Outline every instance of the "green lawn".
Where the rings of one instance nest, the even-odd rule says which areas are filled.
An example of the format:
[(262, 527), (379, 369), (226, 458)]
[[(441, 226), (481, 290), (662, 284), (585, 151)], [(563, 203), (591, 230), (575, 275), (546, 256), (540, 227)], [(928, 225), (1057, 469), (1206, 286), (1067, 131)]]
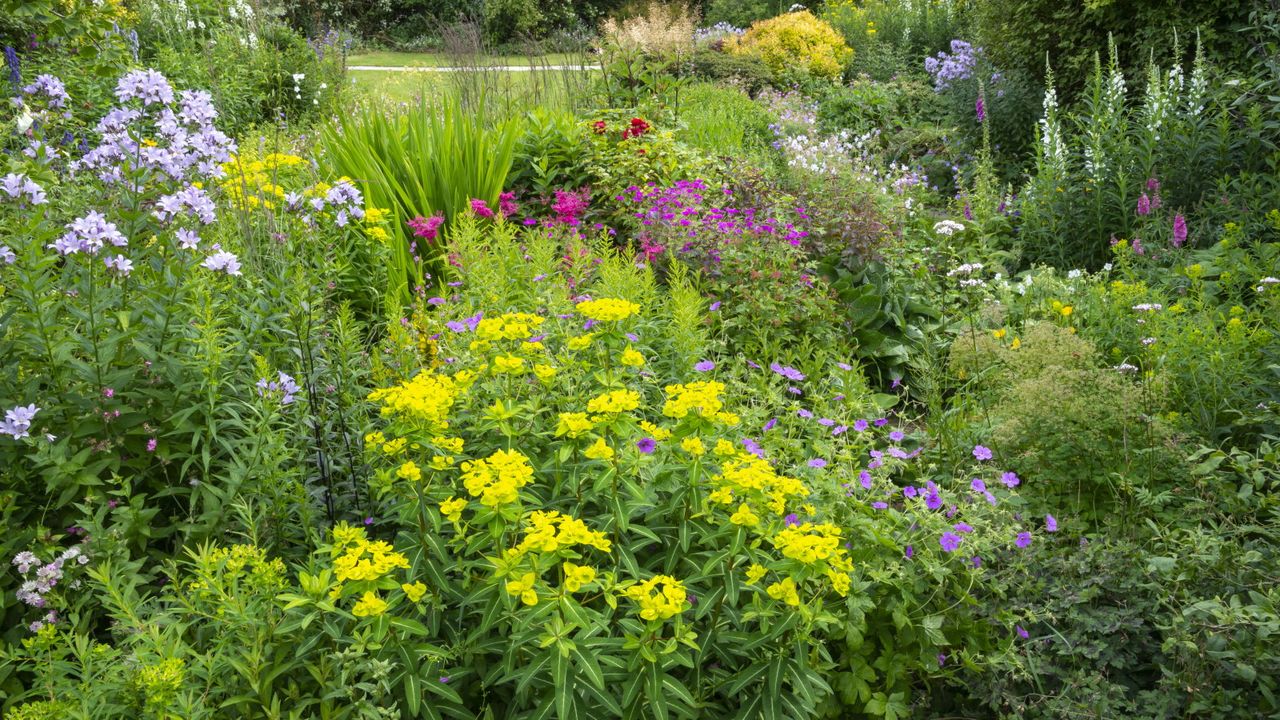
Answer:
[[(535, 104), (562, 106), (571, 94), (580, 94), (590, 79), (580, 70), (552, 70), (548, 71), (519, 72), (486, 71), (484, 79), (488, 93), (505, 101), (513, 108), (520, 107), (527, 109)], [(453, 73), (382, 71), (353, 71), (347, 73), (357, 92), (363, 96), (395, 102), (414, 102), (420, 95), (430, 98), (464, 85), (474, 91), (479, 79), (474, 77), (469, 78)]]
[[(347, 61), (349, 65), (396, 67), (449, 67), (453, 61), (444, 53), (416, 53), (381, 51), (350, 55)], [(585, 57), (577, 54), (556, 53), (535, 57), (537, 65), (558, 65), (577, 64), (584, 61)], [(485, 64), (495, 66), (526, 66), (532, 64), (528, 55), (496, 55), (483, 58)]]

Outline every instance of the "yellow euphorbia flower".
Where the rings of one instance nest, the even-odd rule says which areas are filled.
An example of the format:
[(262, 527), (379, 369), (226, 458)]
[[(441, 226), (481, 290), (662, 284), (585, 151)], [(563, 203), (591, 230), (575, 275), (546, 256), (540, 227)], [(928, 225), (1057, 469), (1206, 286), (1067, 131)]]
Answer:
[(606, 460), (610, 459), (615, 455), (615, 451), (605, 443), (604, 438), (597, 438), (596, 442), (587, 449), (584, 454), (587, 458), (592, 459)]
[(369, 617), (378, 616), (384, 613), (388, 607), (387, 603), (380, 598), (377, 594), (371, 591), (366, 591), (359, 601), (353, 606), (352, 613), (357, 617)]
[(620, 360), (621, 364), (632, 367), (642, 367), (645, 363), (645, 359), (643, 355), (630, 346), (628, 346), (621, 355)]
[(759, 517), (753, 512), (748, 504), (742, 503), (734, 514), (730, 518), (730, 522), (736, 525), (747, 527), (753, 527), (759, 524)]
[(791, 606), (798, 606), (800, 602), (795, 581), (789, 576), (783, 580), (768, 586), (766, 590), (769, 596), (775, 600), (779, 600)]
[(401, 587), (406, 596), (411, 602), (416, 603), (420, 601), (427, 591), (425, 584), (420, 581), (410, 584), (402, 584)]
[(564, 576), (564, 588), (567, 592), (574, 593), (578, 592), (583, 586), (589, 584), (594, 580), (596, 573), (593, 568), (586, 566), (579, 566), (571, 562), (567, 561), (563, 563)]
[(748, 584), (757, 584), (767, 573), (767, 569), (763, 566), (757, 563), (753, 563), (746, 571), (746, 580)]
[(462, 512), (468, 504), (467, 500), (461, 498), (453, 497), (440, 503), (440, 509), (442, 514), (449, 520), (453, 522), (459, 522), (462, 516)]
[(623, 320), (640, 311), (640, 306), (635, 303), (626, 300), (605, 298), (601, 299), (584, 301), (577, 304), (577, 310), (585, 316), (596, 321), (606, 322)]
[(520, 579), (508, 581), (505, 586), (506, 591), (511, 595), (518, 596), (525, 605), (532, 606), (537, 604), (538, 598), (534, 586), (536, 582), (536, 578), (535, 574), (531, 572), (527, 572)]
[(398, 478), (415, 482), (421, 480), (422, 474), (420, 469), (411, 459), (402, 464), (398, 469), (396, 474)]

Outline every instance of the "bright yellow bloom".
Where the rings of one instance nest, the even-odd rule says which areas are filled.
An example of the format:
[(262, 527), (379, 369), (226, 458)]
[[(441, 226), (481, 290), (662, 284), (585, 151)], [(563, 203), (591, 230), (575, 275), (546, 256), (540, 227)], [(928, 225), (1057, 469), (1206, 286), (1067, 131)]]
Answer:
[(589, 348), (594, 338), (594, 333), (590, 333), (584, 335), (570, 338), (567, 343), (568, 350), (581, 350)]
[(411, 602), (416, 603), (420, 601), (427, 591), (426, 585), (420, 581), (410, 584), (402, 584), (401, 587), (406, 596)]
[(666, 575), (657, 575), (652, 578), (629, 587), (624, 594), (639, 606), (641, 618), (647, 620), (665, 620), (682, 612), (687, 602), (687, 593), (682, 583), (674, 578)]
[(690, 437), (681, 441), (681, 448), (692, 456), (699, 457), (705, 454), (706, 450), (705, 446), (701, 439), (694, 437)]
[(645, 359), (643, 355), (630, 346), (628, 346), (621, 355), (620, 360), (621, 364), (631, 367), (642, 367), (645, 363)]
[(571, 562), (567, 561), (563, 563), (564, 577), (564, 581), (563, 585), (565, 590), (570, 593), (576, 593), (585, 585), (589, 584), (595, 579), (596, 573), (593, 568), (586, 566), (579, 566)]
[(584, 454), (587, 458), (592, 459), (606, 460), (610, 459), (615, 455), (615, 451), (605, 443), (604, 438), (597, 438), (596, 442), (587, 449)]
[(387, 441), (383, 433), (379, 431), (375, 431), (365, 435), (364, 440), (366, 446), (373, 449), (377, 449)]
[(713, 381), (699, 381), (681, 385), (671, 385), (664, 388), (667, 398), (663, 408), (663, 415), (676, 419), (685, 418), (691, 411), (703, 417), (714, 418), (723, 410), (723, 403), (719, 396), (726, 390), (724, 383)]
[(767, 573), (767, 569), (763, 566), (757, 563), (753, 563), (746, 571), (746, 580), (748, 584), (757, 584)]
[(788, 577), (777, 583), (770, 585), (766, 588), (768, 595), (775, 600), (779, 600), (791, 606), (798, 606), (800, 602), (795, 581), (790, 577)]
[(416, 375), (413, 379), (394, 387), (374, 390), (369, 396), (369, 400), (382, 402), (382, 415), (401, 416), (426, 423), (433, 427), (447, 427), (447, 416), (461, 390), (452, 378), (425, 371)]
[(493, 358), (492, 369), (495, 374), (510, 373), (517, 373), (522, 371), (525, 363), (524, 359), (513, 355), (507, 355), (505, 356), (498, 356)]
[(352, 613), (357, 617), (368, 617), (379, 616), (387, 610), (388, 606), (377, 594), (371, 591), (366, 591), (358, 602), (353, 606)]
[(590, 300), (578, 303), (576, 307), (579, 312), (591, 319), (602, 322), (620, 321), (640, 311), (640, 306), (627, 300), (604, 298), (606, 299)]
[(1015, 337), (1011, 343), (1010, 348), (1015, 350), (1021, 348), (1021, 343), (1020, 338)]
[(559, 422), (555, 434), (557, 437), (564, 436), (575, 438), (579, 437), (584, 433), (592, 429), (594, 426), (585, 413), (559, 413)]
[(545, 322), (545, 318), (536, 315), (525, 313), (508, 313), (498, 317), (481, 319), (476, 328), (476, 335), (479, 339), (489, 341), (504, 340), (523, 340), (532, 336), (537, 328)]
[(786, 527), (775, 536), (772, 542), (784, 556), (808, 564), (813, 564), (843, 555), (844, 551), (840, 546), (841, 535), (839, 528), (829, 524), (814, 525), (810, 522)]
[(541, 380), (545, 382), (555, 377), (557, 371), (554, 367), (544, 364), (536, 364), (533, 370), (536, 376)]
[(433, 456), (430, 463), (431, 468), (437, 471), (443, 471), (452, 467), (455, 462), (454, 456)]
[(520, 579), (508, 581), (505, 586), (507, 593), (513, 596), (519, 596), (525, 605), (532, 606), (537, 604), (538, 597), (534, 588), (537, 578), (533, 572), (527, 572)]
[(1073, 312), (1073, 306), (1065, 305), (1059, 311), (1062, 317), (1069, 317)]
[(1003, 328), (996, 330), (991, 333), (995, 339), (1002, 339), (1007, 335), (1007, 330)]
[(464, 442), (462, 438), (447, 438), (438, 436), (432, 438), (432, 443), (439, 448), (454, 453), (461, 453), (464, 447)]
[(637, 392), (630, 390), (616, 390), (599, 395), (588, 402), (587, 409), (593, 413), (616, 413), (625, 412), (637, 409), (640, 403), (640, 397)]
[(737, 453), (736, 447), (732, 443), (723, 438), (718, 440), (715, 446), (714, 451), (715, 454), (723, 457), (731, 456)]
[(421, 480), (422, 474), (420, 469), (411, 459), (402, 464), (398, 469), (396, 474), (398, 478), (414, 482)]
[(657, 441), (665, 441), (671, 438), (672, 432), (653, 423), (645, 420), (638, 424)]
[(753, 527), (759, 524), (759, 517), (753, 512), (748, 504), (742, 503), (734, 514), (730, 518), (730, 522), (736, 525), (747, 527)]
[(483, 505), (495, 507), (517, 501), (519, 488), (531, 482), (533, 475), (533, 469), (527, 457), (518, 451), (497, 450), (489, 458), (462, 463), (463, 484), (471, 495), (478, 498)]
[(713, 502), (720, 504), (728, 504), (733, 502), (733, 493), (732, 488), (726, 486), (722, 486), (713, 491), (708, 497)]
[(528, 516), (529, 525), (521, 542), (515, 549), (516, 554), (522, 554), (530, 551), (551, 553), (579, 545), (593, 547), (606, 553), (612, 551), (612, 542), (601, 532), (592, 530), (582, 521), (555, 511), (535, 511)]
[(382, 447), (383, 452), (388, 455), (392, 455), (397, 454), (404, 450), (407, 444), (407, 440), (404, 438), (396, 438), (385, 443)]
[(463, 511), (469, 502), (462, 498), (453, 497), (440, 503), (440, 509), (442, 514), (449, 520), (453, 522), (460, 522)]
[(827, 571), (827, 577), (831, 582), (834, 590), (842, 597), (847, 596), (852, 580), (847, 571), (842, 571), (834, 568)]

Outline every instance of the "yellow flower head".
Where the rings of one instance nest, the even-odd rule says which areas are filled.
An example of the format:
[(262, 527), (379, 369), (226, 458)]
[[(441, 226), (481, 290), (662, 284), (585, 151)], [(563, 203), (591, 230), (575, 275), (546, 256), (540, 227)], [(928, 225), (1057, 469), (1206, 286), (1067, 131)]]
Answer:
[(411, 602), (416, 603), (420, 601), (427, 591), (426, 585), (420, 581), (410, 584), (402, 584), (401, 587), (406, 596)]
[(442, 514), (449, 520), (453, 522), (460, 522), (463, 511), (468, 503), (466, 499), (454, 497), (440, 503), (440, 509)]
[(588, 402), (587, 409), (593, 413), (617, 413), (631, 411), (637, 409), (640, 403), (640, 397), (637, 392), (630, 390), (616, 390), (599, 395)]
[(667, 398), (663, 408), (663, 415), (676, 419), (682, 419), (692, 412), (700, 416), (709, 418), (716, 417), (723, 409), (723, 403), (720, 397), (725, 389), (724, 383), (713, 381), (699, 381), (681, 385), (671, 385), (664, 388)]
[(388, 606), (374, 591), (366, 591), (361, 598), (352, 608), (352, 613), (357, 617), (369, 617), (380, 616), (387, 610)]
[(759, 517), (753, 512), (748, 504), (742, 503), (734, 514), (730, 518), (730, 522), (736, 525), (747, 527), (753, 527), (759, 524)]
[(486, 506), (494, 507), (518, 501), (518, 489), (532, 481), (533, 469), (527, 457), (518, 451), (497, 450), (489, 458), (462, 463), (462, 481), (468, 492)]
[(586, 566), (580, 566), (567, 561), (563, 563), (564, 579), (563, 585), (566, 592), (572, 593), (576, 593), (584, 586), (594, 581), (596, 573), (593, 568)]
[(369, 396), (370, 400), (382, 403), (382, 415), (399, 416), (423, 422), (434, 428), (447, 427), (447, 416), (455, 401), (462, 390), (452, 378), (429, 372), (420, 372), (414, 378), (395, 387), (374, 390)]
[(557, 371), (554, 367), (541, 363), (534, 366), (534, 372), (538, 379), (545, 382), (550, 380), (555, 377)]
[(556, 437), (565, 436), (572, 438), (577, 438), (594, 427), (593, 423), (590, 421), (585, 413), (559, 413), (559, 422), (555, 433)]
[(1006, 336), (1007, 330), (1003, 328), (993, 331), (992, 335), (996, 340), (1002, 339)]
[(411, 460), (402, 464), (398, 469), (396, 474), (398, 478), (414, 482), (421, 481), (422, 473), (419, 467)]
[(578, 303), (577, 310), (588, 318), (601, 322), (621, 321), (639, 312), (641, 306), (626, 300), (604, 298), (606, 299), (590, 300)]
[(603, 438), (597, 438), (594, 444), (588, 447), (584, 454), (588, 459), (608, 460), (615, 456), (615, 451), (607, 445)]
[(692, 456), (699, 457), (705, 454), (706, 450), (705, 446), (701, 439), (694, 437), (690, 437), (681, 441), (681, 448)]
[(682, 583), (674, 578), (666, 575), (657, 575), (647, 580), (633, 585), (625, 591), (625, 596), (635, 602), (640, 610), (640, 617), (645, 620), (665, 620), (682, 612), (687, 602), (687, 593)]
[(538, 597), (534, 588), (537, 578), (533, 572), (527, 572), (520, 579), (507, 581), (505, 588), (507, 593), (513, 596), (518, 596), (525, 605), (531, 606), (536, 605), (538, 601)]
[(746, 571), (746, 580), (748, 584), (757, 584), (767, 573), (767, 569), (763, 566), (757, 563), (753, 563)]
[(494, 374), (511, 373), (517, 373), (522, 371), (525, 363), (525, 359), (512, 355), (493, 357), (492, 370)]
[(630, 346), (628, 346), (621, 355), (620, 360), (621, 364), (631, 367), (643, 367), (645, 364), (645, 359), (643, 355)]
[(790, 576), (781, 581), (770, 585), (766, 589), (767, 593), (771, 598), (781, 601), (790, 606), (798, 606), (800, 601), (795, 581)]

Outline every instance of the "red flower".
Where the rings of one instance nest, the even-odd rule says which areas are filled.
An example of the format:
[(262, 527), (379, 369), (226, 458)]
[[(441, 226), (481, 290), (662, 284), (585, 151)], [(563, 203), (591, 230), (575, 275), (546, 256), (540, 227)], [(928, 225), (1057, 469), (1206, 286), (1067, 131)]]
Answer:
[(599, 120), (592, 124), (595, 134), (604, 134), (607, 129), (607, 123), (603, 120)]

